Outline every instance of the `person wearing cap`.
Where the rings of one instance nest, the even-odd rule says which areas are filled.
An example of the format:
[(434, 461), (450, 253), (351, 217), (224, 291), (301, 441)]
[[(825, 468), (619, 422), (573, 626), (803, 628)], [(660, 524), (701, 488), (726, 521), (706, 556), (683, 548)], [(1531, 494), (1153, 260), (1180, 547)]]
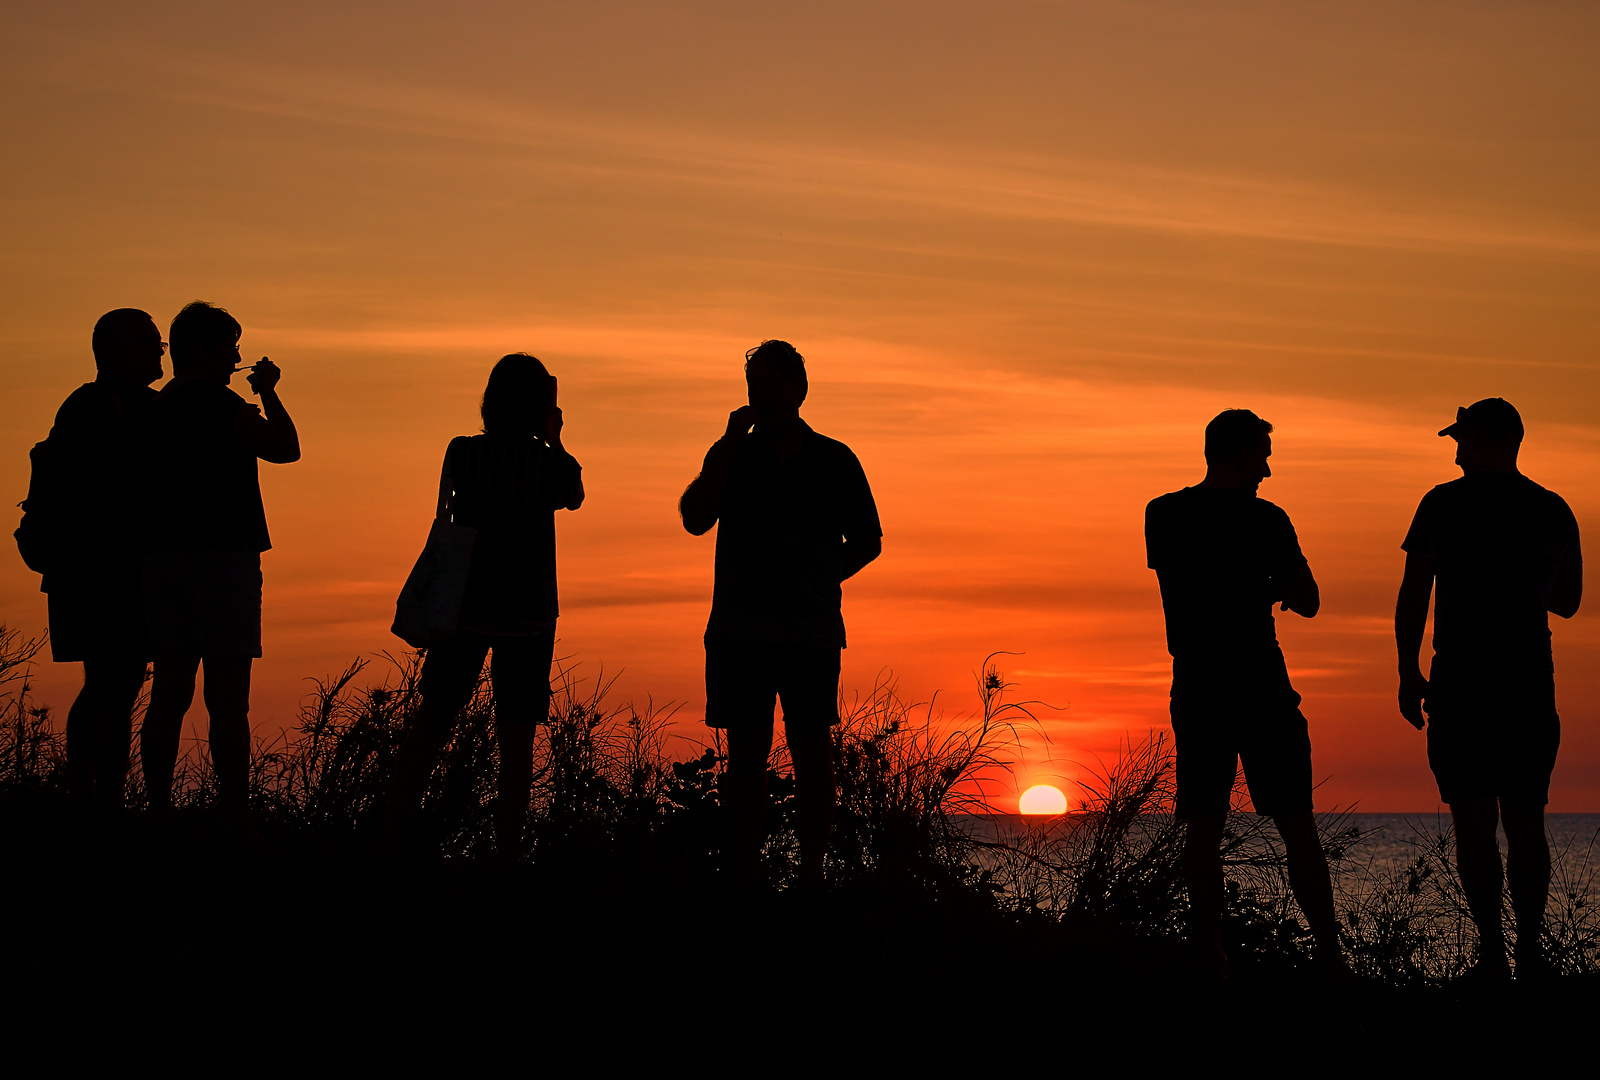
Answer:
[(114, 815), (122, 807), (131, 738), (131, 713), (144, 682), (150, 653), (144, 622), (140, 584), (143, 554), (139, 528), (141, 493), (146, 480), (136, 448), (143, 419), (157, 395), (149, 385), (161, 377), (166, 344), (149, 313), (125, 307), (108, 312), (96, 322), (91, 338), (97, 378), (74, 391), (62, 404), (47, 438), (33, 450), (33, 478), (17, 538), (27, 564), (42, 573), (41, 591), (47, 593), (50, 645), (54, 662), (82, 662), (85, 680), (67, 718), (67, 780), (75, 804), (99, 819)]
[[(1539, 945), (1551, 876), (1543, 814), (1560, 738), (1548, 612), (1570, 619), (1582, 600), (1582, 566), (1578, 526), (1565, 500), (1521, 474), (1516, 463), (1525, 428), (1516, 409), (1502, 398), (1489, 398), (1458, 410), (1456, 421), (1438, 433), (1454, 439), (1461, 478), (1435, 487), (1423, 497), (1403, 545), (1407, 559), (1395, 613), (1400, 713), (1415, 729), (1426, 729), (1428, 761), (1456, 826), (1458, 871), (1481, 941), (1474, 977), (1497, 982), (1511, 977), (1501, 917), (1502, 869), (1496, 824), (1503, 823), (1509, 851), (1503, 873), (1510, 887), (1516, 926), (1516, 960), (1519, 977), (1538, 974), (1545, 964)], [(1426, 678), (1418, 661), (1431, 597), (1434, 604), (1434, 657)]]

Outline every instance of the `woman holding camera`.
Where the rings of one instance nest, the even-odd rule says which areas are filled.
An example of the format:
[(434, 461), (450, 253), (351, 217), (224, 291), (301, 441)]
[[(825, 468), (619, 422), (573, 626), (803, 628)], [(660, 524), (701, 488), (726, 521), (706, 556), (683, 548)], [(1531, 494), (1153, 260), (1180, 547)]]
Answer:
[(501, 858), (514, 859), (520, 848), (530, 796), (533, 740), (537, 724), (548, 716), (557, 606), (554, 510), (577, 510), (584, 499), (580, 465), (561, 445), (562, 414), (557, 405), (557, 383), (537, 358), (521, 353), (504, 356), (492, 370), (481, 404), (482, 434), (454, 438), (447, 450), (441, 485), (440, 520), (477, 530), (457, 634), (428, 648), (420, 677), (421, 705), (404, 733), (387, 808), (385, 846), (394, 847), (420, 800), (461, 708), (468, 702), (489, 656), (500, 774), (493, 816)]

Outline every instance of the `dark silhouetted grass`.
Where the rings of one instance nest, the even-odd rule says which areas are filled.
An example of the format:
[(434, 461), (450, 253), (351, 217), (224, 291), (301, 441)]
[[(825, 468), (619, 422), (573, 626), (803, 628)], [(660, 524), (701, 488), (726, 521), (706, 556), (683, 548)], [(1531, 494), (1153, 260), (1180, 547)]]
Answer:
[[(359, 662), (311, 687), (294, 730), (256, 747), (251, 797), (268, 849), (239, 851), (207, 824), (214, 788), (204, 744), (191, 745), (179, 771), (175, 824), (163, 832), (146, 823), (137, 764), (130, 774), (128, 818), (109, 836), (71, 819), (64, 791), (64, 742), (51, 709), (32, 703), (27, 676), (41, 643), (0, 629), (0, 837), (17, 880), (0, 916), (37, 928), (11, 954), (16, 975), (0, 1008), (32, 1016), (49, 1001), (74, 1002), (45, 1026), (90, 1005), (137, 1027), (150, 1010), (196, 1009), (231, 1023), (214, 983), (252, 1000), (295, 1000), (297, 1009), (354, 1010), (369, 1024), (431, 1024), (433, 1009), (461, 1007), (486, 1017), (537, 1000), (548, 1024), (586, 1024), (573, 1003), (633, 995), (756, 1011), (773, 1002), (902, 1015), (926, 995), (965, 995), (996, 980), (1042, 1000), (1070, 985), (1100, 989), (1073, 999), (1074, 1016), (1126, 1034), (1147, 989), (1183, 985), (1187, 898), (1178, 866), (1183, 826), (1172, 817), (1173, 757), (1162, 737), (1130, 745), (1092, 784), (1082, 809), (1041, 823), (991, 816), (988, 792), (1005, 784), (1019, 729), (1035, 721), (989, 658), (979, 675), (980, 711), (954, 719), (904, 700), (888, 677), (845, 706), (835, 736), (840, 797), (824, 899), (785, 890), (795, 875), (792, 782), (781, 743), (770, 762), (773, 803), (763, 864), (771, 890), (753, 895), (722, 882), (717, 869), (722, 746), (667, 742), (672, 709), (609, 704), (607, 680), (558, 664), (550, 719), (538, 735), (527, 844), (513, 872), (493, 852), (494, 704), (486, 681), (476, 689), (430, 782), (416, 820), (417, 857), (397, 867), (374, 858), (399, 737), (418, 703), (419, 658), (410, 654)], [(1395, 874), (1363, 861), (1363, 839), (1345, 817), (1323, 817), (1323, 845), (1339, 871), (1341, 914), (1353, 966), (1389, 993), (1436, 994), (1470, 962), (1473, 940), (1446, 833), (1421, 837), (1414, 860)], [(1273, 986), (1309, 986), (1310, 941), (1288, 889), (1284, 858), (1270, 821), (1231, 814), (1225, 841), (1227, 936), (1242, 969)], [(1592, 849), (1559, 852), (1546, 949), (1560, 972), (1594, 981), (1600, 925), (1591, 904)], [(133, 1011), (92, 1004), (99, 985), (140, 987)], [(1207, 991), (1188, 1025), (1225, 1017), (1233, 998)], [(1447, 1018), (1451, 999), (1421, 997), (1405, 1006)]]

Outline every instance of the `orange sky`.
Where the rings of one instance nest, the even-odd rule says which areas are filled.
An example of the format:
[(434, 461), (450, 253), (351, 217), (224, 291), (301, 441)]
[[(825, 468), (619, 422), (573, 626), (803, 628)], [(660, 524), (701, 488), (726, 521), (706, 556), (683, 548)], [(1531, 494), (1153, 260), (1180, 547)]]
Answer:
[[(450, 435), (475, 430), (475, 402), (493, 359), (512, 349), (537, 353), (561, 379), (569, 446), (584, 464), (589, 502), (560, 520), (561, 646), (589, 671), (621, 672), (615, 698), (702, 704), (699, 640), (709, 602), (712, 541), (682, 532), (674, 502), (742, 393), (741, 352), (765, 336), (792, 339), (809, 359), (808, 421), (857, 450), (877, 493), (886, 533), (884, 557), (846, 586), (847, 691), (891, 668), (909, 697), (971, 708), (971, 671), (994, 649), (1022, 695), (1065, 706), (1027, 740), (1018, 780), (1068, 779), (1165, 720), (1167, 670), (1158, 594), (1141, 549), (1143, 503), (1199, 478), (1201, 428), (1221, 407), (1249, 406), (1277, 424), (1273, 477), (1261, 492), (1290, 512), (1325, 594), (1315, 622), (1282, 615), (1279, 631), (1312, 725), (1320, 805), (1408, 811), (1436, 806), (1421, 741), (1394, 711), (1390, 619), (1406, 523), (1424, 490), (1455, 475), (1450, 442), (1433, 437), (1460, 403), (1503, 394), (1528, 421), (1524, 471), (1569, 499), (1585, 532), (1600, 523), (1600, 18), (1590, 5), (1209, 5), (1203, 17), (1186, 4), (811, 4), (368, 5), (274, 4), (255, 15), (204, 4), (79, 4), (0, 14), (4, 304), (0, 304), (0, 487), (23, 498), (27, 447), (44, 435), (58, 401), (92, 373), (88, 330), (112, 306), (144, 306), (163, 324), (190, 298), (222, 303), (245, 323), (244, 350), (279, 361), (306, 457), (262, 472), (276, 549), (267, 556), (266, 656), (258, 666), (255, 722), (267, 734), (291, 718), (305, 681), (388, 647), (394, 596), (426, 533), (440, 454)], [(1600, 625), (1593, 605), (1555, 633), (1564, 738), (1551, 809), (1600, 811)], [(0, 607), (6, 624), (36, 632), (46, 621), (36, 581), (12, 550), (0, 556)], [(40, 694), (64, 709), (77, 669), (46, 665)]]

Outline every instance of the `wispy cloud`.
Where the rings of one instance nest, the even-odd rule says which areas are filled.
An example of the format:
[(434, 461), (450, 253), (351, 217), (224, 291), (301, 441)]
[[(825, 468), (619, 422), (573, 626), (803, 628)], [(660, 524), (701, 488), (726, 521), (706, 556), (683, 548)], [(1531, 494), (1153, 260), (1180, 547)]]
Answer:
[(126, 55), (91, 48), (75, 50), (87, 71), (36, 64), (26, 74), (31, 80), (88, 80), (185, 104), (432, 141), (445, 152), (473, 143), (525, 151), (543, 170), (636, 178), (640, 181), (763, 190), (769, 197), (917, 208), (942, 213), (1370, 248), (1442, 252), (1492, 248), (1588, 258), (1600, 252), (1600, 231), (1591, 222), (1543, 221), (1495, 207), (1440, 209), (1423, 200), (1332, 183), (1307, 183), (1236, 171), (1168, 167), (1063, 154), (987, 154), (975, 164), (953, 147), (887, 140), (871, 147), (763, 139), (599, 114), (553, 113), (534, 105), (414, 80), (384, 80), (347, 73), (196, 55), (169, 56), (170, 77), (157, 83), (131, 77)]

